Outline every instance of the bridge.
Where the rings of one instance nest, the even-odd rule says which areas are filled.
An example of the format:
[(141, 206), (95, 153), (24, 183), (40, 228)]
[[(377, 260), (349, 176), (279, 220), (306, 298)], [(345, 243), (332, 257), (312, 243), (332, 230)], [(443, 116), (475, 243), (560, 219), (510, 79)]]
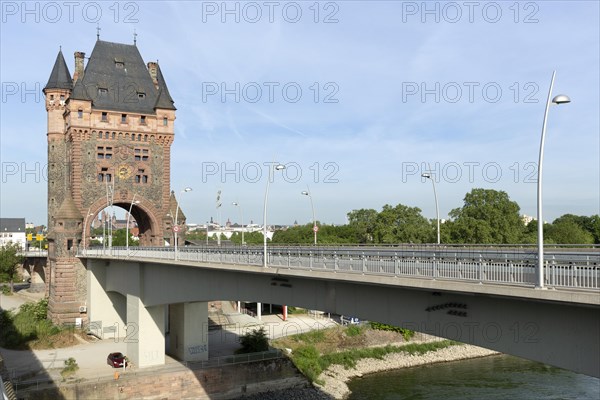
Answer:
[(180, 247), (177, 254), (169, 247), (80, 249), (78, 255), (88, 270), (88, 318), (92, 327), (117, 327), (128, 344), (128, 354), (136, 364), (142, 367), (164, 363), (166, 348), (175, 357), (188, 361), (204, 360), (208, 357), (207, 302), (214, 299), (251, 301), (290, 305), (377, 321), (484, 347), (600, 378), (600, 254), (597, 249), (589, 251), (556, 250), (548, 252), (545, 270), (546, 289), (536, 289), (536, 260), (534, 251), (515, 248), (403, 247), (396, 248), (324, 247), (269, 247), (267, 268), (263, 267), (263, 249), (259, 247), (208, 247)]

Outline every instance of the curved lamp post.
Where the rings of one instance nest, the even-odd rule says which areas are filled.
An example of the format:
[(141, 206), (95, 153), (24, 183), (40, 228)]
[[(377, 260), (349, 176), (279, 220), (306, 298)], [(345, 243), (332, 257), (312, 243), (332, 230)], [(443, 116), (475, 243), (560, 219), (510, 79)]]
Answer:
[(239, 207), (240, 211), (242, 228), (242, 238), (241, 242), (242, 246), (245, 244), (244, 237), (244, 231), (243, 212), (242, 208), (238, 202), (232, 202), (232, 205), (235, 206)]
[(87, 219), (88, 221), (89, 216), (93, 216), (95, 214), (90, 213), (91, 207), (92, 206), (90, 206), (87, 211), (86, 216), (84, 220), (84, 224), (83, 241), (82, 250), (85, 251), (86, 247), (86, 237), (88, 232), (86, 228), (87, 224)]
[[(179, 229), (178, 220), (179, 205), (179, 201), (175, 197), (176, 203), (176, 209), (175, 218), (174, 223), (175, 221), (174, 232), (175, 232), (174, 237), (174, 259), (177, 260), (178, 258), (178, 233)], [(184, 193), (192, 191), (192, 187), (186, 187), (185, 189), (180, 192)]]
[(437, 230), (437, 243), (439, 246), (440, 242), (440, 222), (439, 211), (438, 200), (435, 186), (435, 182), (431, 174), (429, 173), (422, 173), (421, 175), (423, 178), (430, 179), (432, 183), (433, 187), (435, 202), (436, 208)]
[(313, 228), (314, 236), (314, 244), (316, 247), (317, 243), (317, 229), (318, 229), (316, 224), (315, 213), (312, 196), (308, 186), (307, 184), (307, 191), (302, 191), (301, 194), (309, 197), (312, 211)]
[(265, 194), (263, 216), (263, 234), (264, 238), (263, 251), (263, 265), (266, 269), (267, 265), (267, 208), (269, 187), (270, 181), (275, 170), (279, 171), (285, 169), (285, 166), (281, 164), (277, 164), (269, 167), (269, 173), (267, 181)]
[(130, 215), (134, 204), (139, 204), (140, 202), (139, 200), (135, 200), (137, 193), (134, 193), (129, 209), (127, 217), (126, 226), (126, 250), (128, 255), (129, 245), (129, 229)]
[(569, 97), (565, 95), (557, 95), (551, 100), (553, 87), (556, 71), (553, 71), (545, 109), (540, 143), (538, 169), (537, 190), (537, 209), (538, 231), (538, 281), (536, 287), (540, 289), (544, 288), (544, 259), (543, 224), (542, 201), (542, 184), (544, 147), (547, 121), (550, 105), (553, 103), (558, 105), (568, 103), (571, 101)]

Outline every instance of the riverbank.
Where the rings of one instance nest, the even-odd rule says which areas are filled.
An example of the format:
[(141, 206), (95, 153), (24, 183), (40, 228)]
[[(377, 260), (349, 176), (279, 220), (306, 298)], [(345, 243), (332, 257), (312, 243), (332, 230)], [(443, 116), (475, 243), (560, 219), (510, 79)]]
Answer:
[(346, 383), (354, 378), (360, 377), (367, 374), (442, 362), (454, 361), (472, 358), (483, 357), (498, 354), (497, 352), (475, 346), (463, 344), (458, 344), (435, 351), (428, 352), (423, 354), (394, 353), (386, 355), (381, 359), (373, 359), (371, 358), (359, 360), (354, 368), (347, 369), (343, 366), (336, 364), (331, 366), (318, 377), (322, 381), (324, 385), (316, 385), (323, 394), (323, 399), (343, 399), (351, 393)]
[(470, 345), (453, 342), (417, 332), (409, 341), (397, 332), (375, 330), (364, 327), (359, 329), (355, 327), (338, 327), (327, 330), (294, 336), (276, 341), (273, 345), (289, 352), (296, 365), (313, 384), (311, 388), (296, 388), (288, 390), (263, 393), (261, 397), (248, 396), (243, 399), (267, 399), (345, 399), (350, 393), (347, 383), (354, 378), (368, 374), (422, 365), (489, 356), (497, 353), (493, 351)]

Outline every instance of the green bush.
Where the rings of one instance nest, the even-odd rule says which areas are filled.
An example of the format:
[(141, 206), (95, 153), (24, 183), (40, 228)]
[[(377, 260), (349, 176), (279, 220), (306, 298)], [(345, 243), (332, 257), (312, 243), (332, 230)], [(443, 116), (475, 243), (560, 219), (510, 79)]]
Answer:
[(304, 345), (295, 350), (292, 355), (292, 360), (296, 366), (310, 381), (315, 382), (324, 369), (320, 361), (320, 356), (318, 350), (312, 345)]
[(295, 335), (294, 334), (294, 339), (298, 342), (303, 342), (311, 344), (322, 342), (325, 338), (325, 331), (321, 329), (317, 329), (311, 331)]
[(28, 303), (22, 304), (17, 313), (5, 311), (0, 312), (0, 326), (3, 326), (0, 330), (0, 347), (12, 349), (27, 349), (27, 342), (40, 339), (47, 339), (54, 335), (60, 333), (61, 329), (53, 324), (47, 317), (47, 311), (48, 303), (45, 298), (35, 303)]
[(357, 325), (349, 325), (346, 329), (346, 335), (350, 337), (354, 337), (359, 335), (362, 333), (363, 329), (361, 326)]
[(65, 366), (61, 372), (62, 378), (66, 378), (74, 374), (79, 368), (79, 367), (75, 359), (71, 357), (63, 362)]
[(411, 330), (391, 325), (381, 323), (377, 322), (371, 322), (369, 323), (372, 329), (376, 330), (389, 331), (396, 332), (402, 334), (403, 338), (408, 341), (409, 340), (414, 336), (415, 332)]
[(238, 354), (253, 353), (257, 352), (266, 351), (269, 349), (268, 338), (264, 329), (264, 327), (261, 327), (243, 335), (240, 339), (240, 344), (243, 346), (235, 352)]

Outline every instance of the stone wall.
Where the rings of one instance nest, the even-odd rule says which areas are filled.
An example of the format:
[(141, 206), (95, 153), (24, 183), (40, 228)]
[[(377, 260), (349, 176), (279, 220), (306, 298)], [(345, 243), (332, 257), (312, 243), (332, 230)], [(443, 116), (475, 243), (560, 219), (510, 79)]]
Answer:
[(18, 394), (20, 399), (84, 399), (88, 400), (103, 399), (180, 399), (184, 398), (195, 399), (233, 399), (245, 394), (251, 394), (271, 390), (279, 390), (307, 386), (308, 382), (288, 359), (280, 359), (196, 370), (179, 368), (175, 371), (169, 372), (165, 371), (126, 373), (118, 379), (70, 384), (32, 392), (23, 391)]

